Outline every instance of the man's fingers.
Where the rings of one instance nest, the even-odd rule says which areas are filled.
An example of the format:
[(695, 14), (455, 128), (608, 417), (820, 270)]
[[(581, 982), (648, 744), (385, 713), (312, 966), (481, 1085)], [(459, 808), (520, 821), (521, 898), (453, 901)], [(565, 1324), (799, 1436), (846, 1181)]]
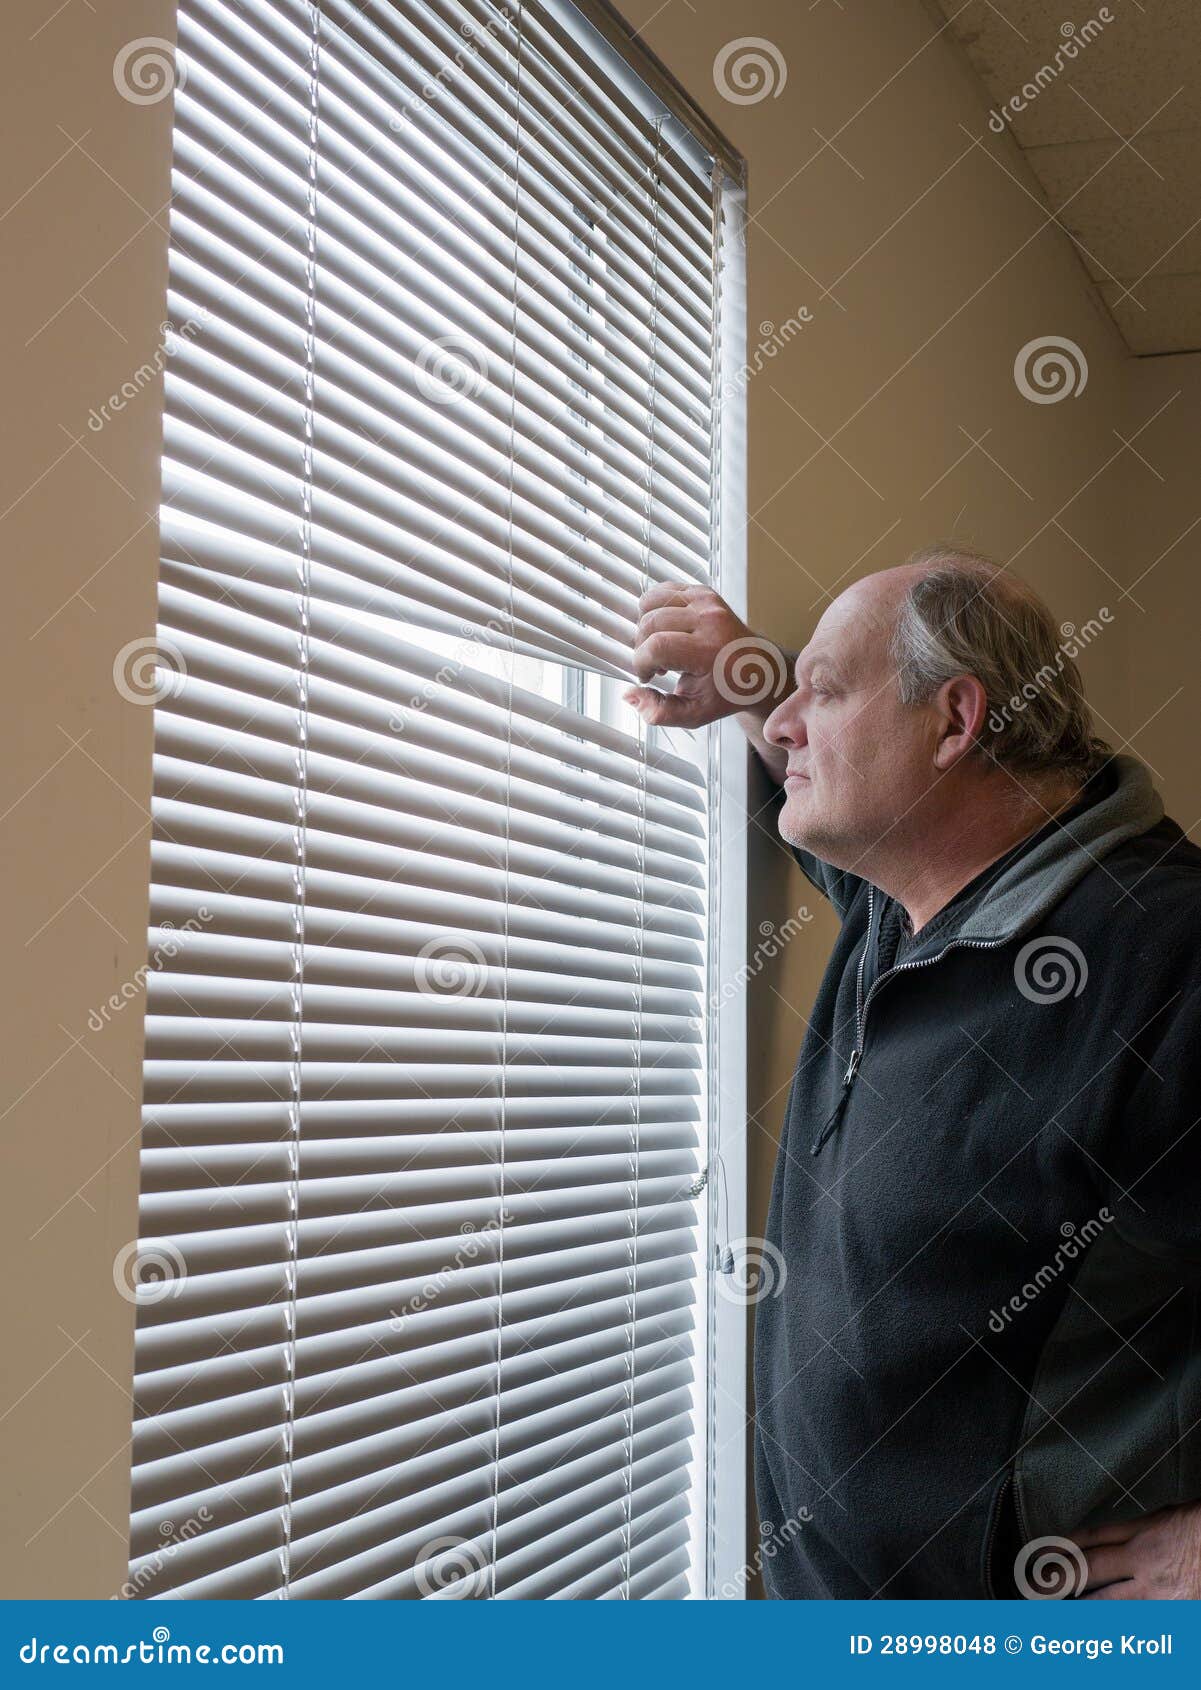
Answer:
[(672, 604), (682, 604), (686, 602), (683, 597), (683, 590), (678, 583), (661, 583), (650, 588), (639, 598), (638, 609), (640, 615), (644, 615), (650, 611)]
[(640, 681), (649, 681), (657, 674), (671, 671), (688, 672), (689, 663), (695, 659), (695, 642), (688, 633), (661, 632), (652, 634), (634, 650), (632, 668)]
[(695, 615), (687, 606), (675, 604), (646, 612), (641, 615), (637, 628), (634, 643), (636, 647), (645, 643), (653, 634), (665, 632), (690, 633), (695, 630)]
[(623, 697), (642, 717), (648, 726), (674, 727), (687, 727), (693, 725), (690, 718), (694, 707), (691, 702), (673, 694), (666, 694), (649, 687), (633, 687), (626, 690)]
[(1097, 1548), (1089, 1552), (1087, 1558), (1087, 1577), (1084, 1588), (1089, 1591), (1131, 1578), (1134, 1572), (1130, 1552), (1125, 1544), (1116, 1544), (1108, 1547)]
[(669, 583), (656, 584), (640, 597), (638, 608), (640, 614), (672, 604), (687, 604), (694, 598), (711, 594), (712, 589), (697, 584)]
[(1112, 1584), (1096, 1590), (1089, 1591), (1079, 1599), (1084, 1600), (1129, 1600), (1135, 1598), (1138, 1587), (1133, 1580), (1128, 1580), (1118, 1583)]
[(1073, 1532), (1072, 1539), (1081, 1549), (1087, 1552), (1099, 1547), (1126, 1543), (1146, 1527), (1155, 1516), (1147, 1516), (1127, 1521), (1107, 1522), (1095, 1527)]

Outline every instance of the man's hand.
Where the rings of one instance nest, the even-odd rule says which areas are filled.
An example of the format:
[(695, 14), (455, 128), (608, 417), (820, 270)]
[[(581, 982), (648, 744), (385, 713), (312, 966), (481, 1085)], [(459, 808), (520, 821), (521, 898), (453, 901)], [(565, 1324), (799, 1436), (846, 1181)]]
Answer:
[(644, 684), (661, 674), (676, 672), (679, 677), (673, 692), (663, 692), (646, 684), (628, 689), (624, 696), (650, 726), (697, 728), (732, 714), (750, 713), (761, 723), (791, 687), (788, 658), (768, 640), (755, 636), (714, 590), (695, 585), (662, 584), (651, 589), (641, 598), (634, 650), (634, 672)]
[(1162, 1599), (1195, 1600), (1201, 1598), (1201, 1503), (1170, 1507), (1129, 1522), (1107, 1525), (1079, 1532), (1073, 1538), (1085, 1555), (1088, 1569), (1083, 1599)]

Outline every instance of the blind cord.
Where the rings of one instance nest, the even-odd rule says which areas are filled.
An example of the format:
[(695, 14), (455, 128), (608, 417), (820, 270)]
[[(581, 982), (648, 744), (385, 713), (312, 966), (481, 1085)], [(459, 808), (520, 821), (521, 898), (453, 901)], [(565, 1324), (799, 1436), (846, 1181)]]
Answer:
[(489, 1596), (495, 1600), (499, 1549), (500, 1510), (499, 1506), (503, 1386), (507, 1088), (509, 1007), (511, 843), (514, 670), (516, 662), (514, 569), (514, 482), (515, 476), (519, 306), (518, 299), (521, 208), (522, 87), (524, 0), (516, 0), (517, 59), (515, 81), (514, 199), (512, 294), (512, 344), (510, 375), (508, 542), (508, 626), (514, 643), (509, 652), (508, 670), (504, 824), (504, 876), (502, 961), (502, 1023), (500, 1077), (500, 1145), (497, 1241), (498, 1260), (497, 1315), (497, 1374), (493, 1464), (493, 1488)]
[[(719, 1023), (711, 989), (706, 1000), (706, 1040), (708, 1085), (707, 1130), (710, 1166), (716, 1162), (721, 1176), (721, 1191), (710, 1178), (706, 1210), (706, 1355), (704, 1557), (704, 1593), (712, 1598), (716, 1583), (716, 1388), (717, 1324), (716, 1271), (725, 1272), (729, 1251), (728, 1232), (730, 1211), (726, 1169), (721, 1146), (721, 1113)], [(715, 589), (721, 592), (721, 512), (722, 456), (720, 375), (722, 298), (723, 168), (715, 159), (712, 172), (712, 266), (714, 279), (710, 342), (710, 577)], [(719, 728), (715, 723), (708, 728), (707, 780), (711, 798), (710, 817), (716, 813), (717, 827), (711, 826), (709, 845), (709, 919), (706, 974), (710, 986), (720, 973), (719, 937), (721, 932), (721, 768)], [(727, 1240), (719, 1255), (721, 1201), (724, 1205)]]
[[(646, 909), (647, 768), (651, 730), (639, 721), (639, 823), (637, 852), (639, 889), (638, 904), (634, 1062), (634, 1117), (633, 1182), (631, 1212), (632, 1293), (630, 1302), (629, 1395), (626, 1476), (623, 1595), (630, 1599), (633, 1523), (633, 1474), (637, 1387), (638, 1250), (641, 1159), (642, 1039), (644, 988)], [(642, 574), (642, 592), (649, 590), (653, 546), (655, 430), (658, 378), (657, 340), (658, 336), (659, 236), (661, 189), (662, 118), (655, 121), (655, 146), (649, 174), (652, 201), (651, 298), (648, 318), (650, 377), (645, 514), (646, 534)]]
[(301, 1122), (306, 922), (309, 701), (312, 529), (314, 462), (316, 326), (316, 265), (318, 185), (318, 124), (321, 14), (318, 4), (309, 4), (310, 29), (308, 167), (306, 209), (305, 310), (301, 511), (298, 566), (297, 695), (298, 723), (295, 770), (295, 846), (290, 1040), (291, 1044), (289, 1115), (289, 1198), (284, 1407), (283, 1545), (281, 1549), (282, 1597), (290, 1598), (295, 1450)]

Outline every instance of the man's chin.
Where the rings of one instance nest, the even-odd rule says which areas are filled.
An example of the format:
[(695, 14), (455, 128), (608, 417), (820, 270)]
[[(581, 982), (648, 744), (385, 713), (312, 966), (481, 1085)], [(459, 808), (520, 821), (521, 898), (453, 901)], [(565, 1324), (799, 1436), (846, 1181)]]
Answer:
[(813, 849), (810, 840), (812, 835), (821, 830), (815, 810), (811, 788), (808, 782), (798, 782), (786, 791), (785, 800), (778, 817), (778, 830), (782, 838), (789, 844), (804, 849)]
[(803, 781), (788, 791), (778, 818), (778, 832), (786, 843), (827, 860), (826, 851), (836, 847), (832, 830), (816, 804), (811, 785)]

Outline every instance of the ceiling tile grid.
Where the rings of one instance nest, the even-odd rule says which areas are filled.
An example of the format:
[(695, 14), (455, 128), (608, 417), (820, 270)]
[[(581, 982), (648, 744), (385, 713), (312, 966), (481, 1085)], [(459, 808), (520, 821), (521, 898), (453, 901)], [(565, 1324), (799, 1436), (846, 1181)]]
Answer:
[(1196, 0), (1086, 0), (1076, 9), (1032, 0), (936, 0), (984, 88), (992, 133), (1012, 132), (1060, 225), (1067, 231), (1131, 351), (1138, 355), (1201, 350), (1201, 4)]

